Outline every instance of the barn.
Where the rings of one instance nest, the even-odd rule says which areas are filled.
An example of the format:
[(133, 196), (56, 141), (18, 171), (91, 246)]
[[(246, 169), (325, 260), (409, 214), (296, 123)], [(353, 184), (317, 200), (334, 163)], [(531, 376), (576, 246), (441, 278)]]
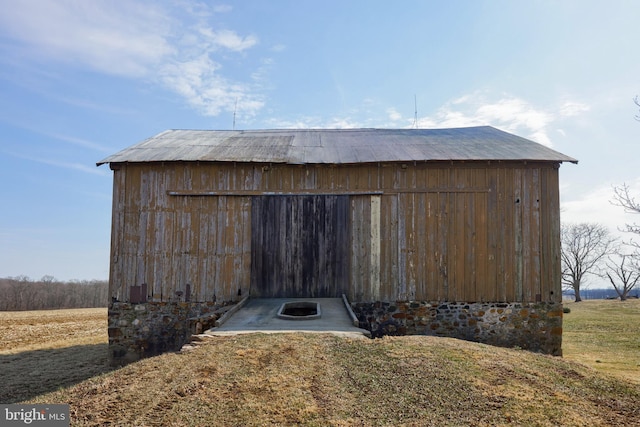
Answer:
[(576, 160), (532, 141), (488, 126), (446, 129), (191, 130), (168, 130), (99, 161), (110, 166), (114, 178), (111, 242), (109, 328), (110, 357), (113, 364), (126, 363), (139, 358), (179, 348), (196, 329), (202, 329), (243, 298), (346, 297), (363, 327), (378, 333), (442, 335), (506, 346), (515, 346), (557, 355), (561, 354), (562, 318), (560, 250), (559, 165)]

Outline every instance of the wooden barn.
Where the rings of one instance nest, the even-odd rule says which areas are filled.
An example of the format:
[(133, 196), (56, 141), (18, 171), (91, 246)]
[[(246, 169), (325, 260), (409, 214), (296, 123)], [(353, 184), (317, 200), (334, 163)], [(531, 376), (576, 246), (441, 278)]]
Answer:
[[(391, 325), (395, 333), (431, 333), (507, 345), (524, 345), (516, 336), (527, 330), (525, 347), (559, 355), (561, 334), (559, 164), (578, 161), (532, 141), (487, 126), (450, 129), (253, 130), (249, 131), (168, 130), (102, 160), (98, 165), (108, 163), (114, 174), (110, 282), (110, 339), (114, 360), (161, 352), (182, 344), (190, 326), (188, 319), (202, 318), (244, 297), (347, 297), (364, 326), (373, 329)], [(170, 324), (172, 330), (185, 331), (166, 339), (166, 330), (145, 337), (141, 330), (154, 330), (155, 323)]]

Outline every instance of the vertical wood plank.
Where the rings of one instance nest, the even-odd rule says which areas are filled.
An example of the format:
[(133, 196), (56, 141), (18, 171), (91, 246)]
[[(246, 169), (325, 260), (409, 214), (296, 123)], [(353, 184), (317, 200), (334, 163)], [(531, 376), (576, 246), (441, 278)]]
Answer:
[(523, 277), (524, 271), (523, 224), (523, 217), (522, 170), (515, 170), (514, 173), (514, 234), (514, 261), (515, 273), (513, 278), (514, 286), (514, 294), (515, 301), (523, 301)]
[(470, 299), (474, 301), (478, 300), (478, 292), (476, 280), (476, 276), (479, 268), (477, 261), (477, 247), (478, 243), (475, 225), (478, 215), (475, 204), (475, 195), (472, 193), (463, 193), (464, 205), (464, 218), (465, 230), (464, 234), (465, 240), (462, 244), (465, 249), (464, 256), (464, 270), (463, 275), (464, 279), (460, 285), (458, 293), (458, 300), (462, 301)]
[(370, 277), (366, 274), (367, 268), (367, 262), (371, 260), (366, 255), (366, 224), (363, 220), (365, 209), (365, 197), (361, 196), (356, 196), (351, 198), (351, 207), (350, 211), (351, 219), (351, 237), (350, 241), (351, 255), (351, 269), (350, 276), (351, 290), (348, 297), (355, 301), (368, 301), (371, 294), (370, 283)]
[(443, 281), (440, 272), (440, 257), (438, 241), (439, 237), (440, 206), (438, 201), (439, 197), (437, 193), (426, 194), (426, 208), (427, 212), (426, 217), (426, 227), (425, 238), (426, 242), (425, 289), (425, 295), (420, 299), (431, 300), (437, 300), (443, 293)]
[(359, 253), (360, 221), (357, 221), (360, 204), (360, 197), (351, 197), (350, 202), (351, 206), (349, 210), (350, 218), (352, 224), (349, 244), (350, 250), (350, 258), (351, 270), (349, 273), (350, 288), (347, 293), (347, 297), (352, 301), (364, 301), (364, 289), (362, 276), (358, 274), (359, 267), (359, 260), (357, 257)]
[(561, 254), (560, 231), (560, 205), (559, 182), (558, 169), (549, 169), (547, 177), (548, 179), (545, 189), (546, 198), (547, 202), (548, 224), (544, 225), (542, 229), (548, 231), (548, 245), (545, 251), (549, 260), (547, 264), (550, 276), (549, 279), (550, 286), (549, 295), (550, 300), (557, 303), (562, 301), (561, 278)]
[(534, 302), (542, 299), (541, 282), (541, 265), (540, 240), (541, 236), (540, 231), (540, 183), (539, 168), (536, 167), (529, 170), (529, 176), (530, 182), (528, 186), (529, 190), (528, 201), (530, 214), (528, 232), (530, 241), (527, 246), (531, 249), (528, 255), (530, 262), (529, 282), (525, 287), (524, 300)]
[(489, 192), (487, 198), (486, 210), (487, 214), (486, 219), (485, 236), (487, 243), (486, 272), (484, 276), (486, 281), (483, 290), (483, 301), (505, 301), (503, 294), (505, 292), (499, 292), (504, 285), (498, 273), (499, 243), (499, 235), (504, 233), (504, 226), (500, 219), (501, 216), (498, 203), (498, 182), (499, 170), (493, 169), (489, 169), (487, 173), (487, 183), (489, 188)]
[(242, 223), (242, 233), (240, 251), (241, 249), (240, 258), (241, 258), (239, 270), (237, 270), (240, 275), (240, 286), (242, 290), (242, 296), (250, 295), (249, 294), (251, 267), (251, 198), (247, 197), (243, 197), (240, 199), (241, 207), (241, 214), (240, 219)]
[(502, 207), (504, 226), (504, 232), (502, 236), (502, 251), (501, 268), (503, 272), (504, 293), (506, 301), (517, 301), (515, 284), (516, 278), (516, 266), (517, 262), (516, 255), (516, 239), (517, 229), (515, 228), (516, 220), (516, 194), (515, 185), (516, 187), (515, 169), (511, 168), (503, 168), (504, 178), (502, 182), (503, 192)]
[(449, 193), (438, 193), (439, 210), (440, 212), (438, 228), (438, 236), (437, 240), (438, 244), (437, 258), (439, 274), (441, 278), (441, 292), (438, 296), (438, 300), (443, 301), (450, 301), (449, 285), (450, 277), (450, 252), (448, 251), (453, 249), (449, 245), (449, 232), (450, 228), (449, 223), (449, 211), (450, 207), (449, 200)]
[(124, 235), (123, 231), (125, 226), (125, 216), (124, 212), (125, 206), (125, 198), (126, 184), (125, 180), (127, 167), (121, 164), (120, 168), (113, 171), (112, 215), (111, 226), (110, 272), (109, 279), (110, 297), (120, 301), (124, 300), (124, 279), (122, 273), (122, 252), (124, 243), (123, 241)]
[(427, 285), (426, 280), (428, 274), (429, 262), (431, 258), (427, 248), (428, 242), (428, 237), (427, 226), (429, 219), (429, 213), (427, 210), (426, 193), (419, 193), (414, 195), (416, 212), (415, 215), (415, 266), (414, 293), (410, 298), (413, 300), (424, 300), (427, 294), (426, 289)]
[(408, 253), (409, 249), (407, 240), (408, 226), (406, 221), (409, 207), (407, 201), (408, 197), (404, 194), (397, 194), (396, 199), (397, 208), (395, 211), (397, 225), (396, 232), (398, 241), (397, 258), (397, 271), (395, 276), (396, 296), (397, 299), (403, 301), (407, 300), (407, 263)]
[(495, 270), (491, 271), (490, 265), (494, 263), (489, 260), (495, 256), (494, 247), (489, 241), (489, 233), (488, 210), (488, 203), (489, 193), (474, 195), (476, 206), (476, 210), (474, 230), (476, 242), (476, 268), (474, 280), (476, 281), (476, 296), (475, 300), (480, 302), (491, 301), (495, 301), (495, 291), (496, 287), (495, 274)]
[(380, 233), (381, 221), (381, 196), (370, 196), (370, 214), (369, 218), (370, 230), (369, 238), (370, 246), (369, 277), (369, 300), (376, 301), (380, 299), (380, 286), (381, 282), (380, 275), (381, 249), (381, 237)]

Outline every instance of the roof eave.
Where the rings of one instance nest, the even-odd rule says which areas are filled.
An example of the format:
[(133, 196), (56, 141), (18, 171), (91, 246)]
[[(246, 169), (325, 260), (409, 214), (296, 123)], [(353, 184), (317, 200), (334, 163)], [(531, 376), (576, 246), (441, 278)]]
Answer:
[(556, 163), (560, 164), (566, 162), (574, 164), (578, 164), (578, 160), (573, 158), (555, 159), (498, 159), (494, 158), (476, 159), (462, 159), (458, 158), (442, 159), (425, 159), (421, 160), (409, 159), (398, 159), (382, 161), (378, 160), (373, 161), (334, 163), (324, 162), (320, 163), (316, 162), (297, 162), (275, 161), (251, 161), (229, 160), (177, 160), (173, 159), (159, 160), (131, 161), (112, 161), (108, 158), (96, 163), (97, 167), (107, 164), (113, 164), (136, 163), (138, 164), (168, 162), (182, 162), (193, 163), (197, 162), (206, 163), (267, 163), (271, 164), (302, 165), (348, 165), (372, 163), (430, 163), (453, 162), (521, 162)]

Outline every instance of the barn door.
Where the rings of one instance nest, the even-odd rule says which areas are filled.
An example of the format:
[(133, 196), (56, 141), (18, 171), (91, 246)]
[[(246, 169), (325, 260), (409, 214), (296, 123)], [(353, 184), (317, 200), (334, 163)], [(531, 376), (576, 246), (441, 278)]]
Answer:
[(251, 297), (339, 297), (347, 286), (348, 274), (349, 218), (349, 196), (323, 195), (303, 195), (299, 196), (257, 196), (252, 199), (252, 240)]

